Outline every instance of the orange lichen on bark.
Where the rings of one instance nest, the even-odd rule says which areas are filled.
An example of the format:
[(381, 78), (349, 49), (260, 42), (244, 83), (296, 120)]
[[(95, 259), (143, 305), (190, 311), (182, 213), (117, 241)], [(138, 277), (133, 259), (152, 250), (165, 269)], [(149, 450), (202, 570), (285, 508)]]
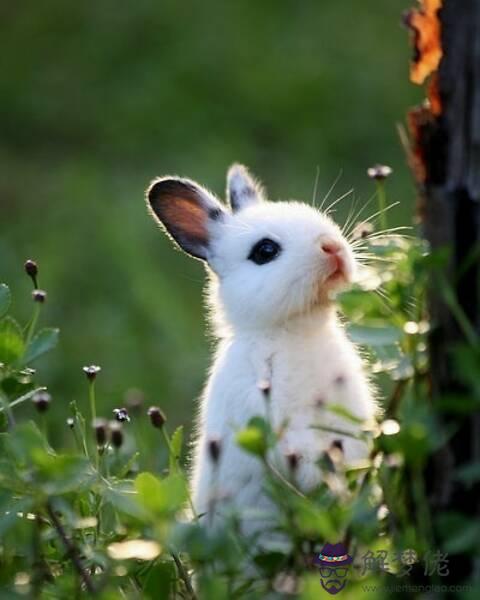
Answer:
[(417, 181), (424, 184), (426, 178), (426, 171), (425, 150), (422, 141), (425, 136), (425, 132), (432, 126), (432, 115), (430, 109), (424, 106), (418, 106), (410, 110), (407, 115), (409, 132), (411, 137), (411, 152), (409, 156), (409, 165)]
[(422, 84), (430, 74), (437, 70), (439, 64), (442, 56), (441, 37), (441, 24), (438, 16), (438, 12), (442, 5), (442, 0), (419, 0), (421, 6), (417, 9), (412, 9), (406, 16), (406, 23), (412, 30), (414, 34), (414, 44), (415, 52), (410, 69), (410, 78), (413, 83)]
[(421, 106), (411, 109), (408, 114), (408, 127), (411, 145), (409, 157), (409, 162), (416, 179), (419, 183), (423, 184), (435, 176), (435, 169), (430, 163), (428, 158), (431, 154), (431, 150), (438, 142), (437, 120), (442, 112), (442, 105), (439, 84), (439, 76), (438, 69), (442, 57), (441, 36), (441, 22), (439, 16), (439, 12), (442, 6), (442, 0), (419, 0), (420, 5), (418, 9), (413, 9), (406, 14), (405, 21), (413, 33), (414, 54), (410, 67), (410, 78), (413, 83), (422, 84), (428, 79), (427, 90), (427, 99)]
[(428, 99), (431, 112), (434, 116), (439, 116), (442, 111), (442, 107), (439, 88), (439, 81), (438, 72), (435, 72), (430, 79), (428, 83), (427, 94)]

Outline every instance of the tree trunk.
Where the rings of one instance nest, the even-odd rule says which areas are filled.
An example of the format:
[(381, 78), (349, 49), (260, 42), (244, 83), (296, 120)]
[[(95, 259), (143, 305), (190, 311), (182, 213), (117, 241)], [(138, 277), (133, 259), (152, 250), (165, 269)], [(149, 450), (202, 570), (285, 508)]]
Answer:
[[(480, 327), (479, 282), (480, 203), (480, 0), (443, 0), (443, 5), (434, 17), (440, 20), (440, 41), (442, 56), (429, 90), (430, 105), (412, 110), (409, 116), (416, 158), (415, 169), (421, 192), (421, 209), (424, 232), (434, 251), (447, 246), (451, 248), (446, 275), (462, 310), (477, 333)], [(454, 478), (453, 468), (480, 460), (480, 415), (479, 411), (464, 418), (443, 413), (442, 417), (444, 424), (455, 429), (454, 435), (433, 457), (427, 470), (427, 484), (432, 513), (436, 514), (440, 510), (450, 510), (462, 513), (474, 522), (479, 518), (480, 493), (477, 485), (469, 489)], [(463, 389), (452, 368), (451, 349), (461, 342), (465, 342), (465, 336), (447, 303), (439, 281), (432, 281), (430, 292), (430, 314), (433, 327), (429, 342), (431, 367), (433, 403), (446, 393), (457, 392)], [(471, 556), (450, 556), (450, 574), (455, 581), (462, 581), (476, 570)], [(470, 259), (470, 267), (464, 267)]]

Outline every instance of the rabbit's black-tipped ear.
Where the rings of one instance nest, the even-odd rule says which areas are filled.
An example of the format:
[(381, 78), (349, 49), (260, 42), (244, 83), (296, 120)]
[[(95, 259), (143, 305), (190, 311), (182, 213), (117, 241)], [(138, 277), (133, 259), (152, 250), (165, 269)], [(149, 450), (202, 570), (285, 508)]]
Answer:
[(239, 164), (235, 164), (230, 167), (227, 176), (227, 199), (234, 213), (252, 204), (259, 202), (263, 200), (263, 191), (261, 186), (250, 174), (245, 166)]
[(222, 206), (215, 196), (199, 185), (187, 179), (172, 177), (166, 177), (153, 180), (146, 193), (147, 199), (153, 218), (162, 224), (171, 236), (184, 251), (195, 257), (203, 260), (207, 259), (210, 240), (211, 230), (216, 222), (224, 218), (225, 212)]

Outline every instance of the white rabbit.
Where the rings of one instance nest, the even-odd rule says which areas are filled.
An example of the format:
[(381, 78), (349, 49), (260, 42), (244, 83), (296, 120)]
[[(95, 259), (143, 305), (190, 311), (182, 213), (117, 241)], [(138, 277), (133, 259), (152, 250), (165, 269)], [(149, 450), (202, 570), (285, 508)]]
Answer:
[[(301, 489), (307, 490), (320, 482), (321, 472), (316, 463), (321, 454), (334, 444), (343, 448), (345, 460), (349, 462), (366, 457), (368, 450), (365, 444), (351, 437), (328, 433), (311, 427), (316, 424), (346, 430), (346, 421), (324, 407), (329, 403), (341, 405), (362, 420), (372, 420), (377, 408), (360, 358), (338, 320), (334, 303), (335, 292), (352, 282), (357, 274), (354, 255), (338, 226), (327, 216), (311, 206), (296, 202), (270, 202), (265, 199), (263, 190), (242, 165), (233, 165), (228, 172), (227, 191), (228, 209), (209, 191), (191, 180), (175, 177), (154, 179), (147, 191), (148, 203), (152, 214), (184, 251), (205, 262), (210, 281), (209, 303), (219, 340), (217, 351), (201, 403), (192, 477), (193, 503), (198, 514), (209, 512), (214, 488), (239, 509), (270, 508), (262, 488), (263, 466), (259, 460), (237, 446), (234, 435), (255, 415), (265, 415), (266, 401), (259, 382), (267, 382), (270, 389), (269, 412), (274, 427), (286, 426), (279, 444), (279, 454), (295, 453), (299, 458), (295, 480)], [(208, 450), (210, 440), (220, 440), (221, 454), (217, 464)], [(229, 502), (222, 501), (214, 506), (217, 513)], [(258, 524), (247, 522), (244, 529), (251, 532)]]

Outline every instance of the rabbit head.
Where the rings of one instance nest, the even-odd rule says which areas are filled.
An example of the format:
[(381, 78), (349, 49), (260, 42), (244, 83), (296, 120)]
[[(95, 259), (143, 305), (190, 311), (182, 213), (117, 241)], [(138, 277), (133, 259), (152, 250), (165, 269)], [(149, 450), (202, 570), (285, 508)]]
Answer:
[(329, 306), (335, 293), (347, 285), (355, 278), (356, 268), (353, 252), (336, 224), (327, 216), (311, 206), (297, 202), (268, 202), (261, 187), (242, 165), (233, 165), (228, 172), (227, 183), (228, 208), (209, 191), (191, 180), (175, 177), (165, 177), (154, 180), (146, 192), (150, 212), (180, 247), (194, 257), (205, 261), (213, 274), (215, 300), (229, 324), (235, 327), (268, 327), (318, 307)]

